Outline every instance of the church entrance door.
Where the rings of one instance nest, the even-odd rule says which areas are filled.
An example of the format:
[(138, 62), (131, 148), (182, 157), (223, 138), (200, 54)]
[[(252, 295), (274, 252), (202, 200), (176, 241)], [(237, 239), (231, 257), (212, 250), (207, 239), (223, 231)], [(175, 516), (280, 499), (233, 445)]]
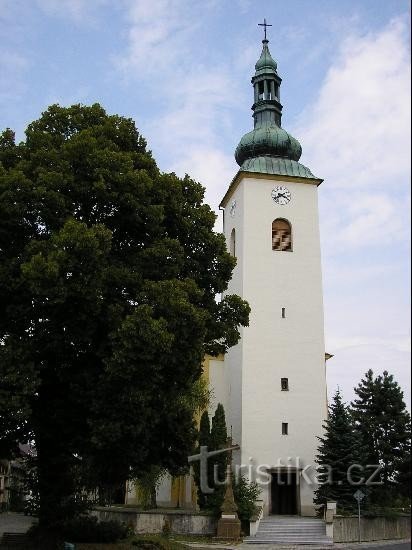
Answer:
[(297, 473), (289, 471), (277, 471), (271, 473), (271, 514), (276, 515), (294, 515), (298, 514), (298, 495), (299, 489)]

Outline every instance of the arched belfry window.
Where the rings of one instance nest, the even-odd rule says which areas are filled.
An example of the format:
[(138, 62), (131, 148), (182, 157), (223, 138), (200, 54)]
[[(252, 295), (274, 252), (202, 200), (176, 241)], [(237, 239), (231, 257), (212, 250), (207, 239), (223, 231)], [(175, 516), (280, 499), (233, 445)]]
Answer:
[(281, 251), (292, 251), (292, 229), (290, 223), (284, 219), (278, 218), (272, 222), (272, 250)]
[(236, 232), (234, 228), (233, 228), (231, 233), (230, 240), (230, 254), (234, 257), (236, 257)]

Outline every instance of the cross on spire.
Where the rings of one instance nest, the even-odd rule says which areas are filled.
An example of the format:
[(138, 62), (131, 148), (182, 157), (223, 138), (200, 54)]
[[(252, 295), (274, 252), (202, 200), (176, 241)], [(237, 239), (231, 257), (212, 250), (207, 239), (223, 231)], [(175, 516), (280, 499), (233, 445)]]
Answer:
[(258, 24), (258, 26), (263, 26), (264, 28), (264, 40), (268, 40), (267, 39), (266, 33), (267, 29), (268, 26), (272, 26), (272, 24), (268, 24), (266, 21), (266, 18), (264, 18), (264, 22), (262, 24)]

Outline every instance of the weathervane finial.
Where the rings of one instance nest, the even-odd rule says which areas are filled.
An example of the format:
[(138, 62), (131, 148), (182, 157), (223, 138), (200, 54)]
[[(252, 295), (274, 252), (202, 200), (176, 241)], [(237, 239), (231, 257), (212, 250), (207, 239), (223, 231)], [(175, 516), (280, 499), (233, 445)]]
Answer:
[(263, 26), (264, 28), (264, 40), (268, 40), (267, 39), (266, 33), (267, 29), (268, 26), (272, 26), (272, 24), (268, 24), (266, 21), (266, 18), (264, 18), (264, 22), (262, 24), (258, 24), (258, 26)]

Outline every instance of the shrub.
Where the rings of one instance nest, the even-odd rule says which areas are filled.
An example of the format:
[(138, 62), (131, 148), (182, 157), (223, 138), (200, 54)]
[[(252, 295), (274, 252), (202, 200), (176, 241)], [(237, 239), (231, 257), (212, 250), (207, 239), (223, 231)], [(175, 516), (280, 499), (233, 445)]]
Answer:
[(258, 511), (258, 507), (256, 506), (256, 502), (260, 495), (260, 488), (256, 482), (249, 482), (244, 476), (240, 476), (236, 483), (233, 484), (233, 490), (235, 501), (238, 507), (238, 513), (239, 519), (243, 522), (249, 522)]
[(104, 521), (98, 522), (96, 518), (92, 516), (81, 516), (67, 521), (62, 526), (61, 533), (65, 540), (72, 542), (85, 542), (102, 543), (115, 542), (128, 536), (128, 527), (115, 521)]

